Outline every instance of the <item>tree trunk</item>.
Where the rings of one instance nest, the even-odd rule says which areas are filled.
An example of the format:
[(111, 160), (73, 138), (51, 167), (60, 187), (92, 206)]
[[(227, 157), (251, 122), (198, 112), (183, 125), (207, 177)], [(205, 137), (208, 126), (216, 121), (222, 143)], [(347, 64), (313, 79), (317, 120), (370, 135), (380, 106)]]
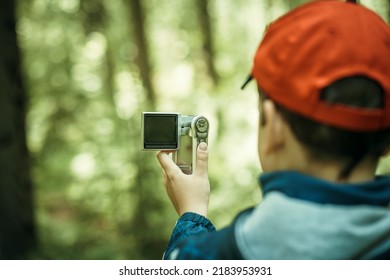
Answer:
[(4, 1), (0, 10), (0, 40), (1, 44), (0, 53), (0, 164), (0, 259), (13, 259), (26, 258), (29, 251), (35, 247), (36, 243), (35, 227), (33, 205), (33, 192), (29, 172), (29, 162), (26, 141), (26, 133), (25, 124), (27, 99), (23, 86), (20, 65), (20, 55), (16, 35), (15, 2), (11, 0)]
[[(113, 120), (117, 121), (116, 113), (115, 112), (116, 108), (114, 94), (114, 60), (112, 54), (111, 47), (111, 43), (107, 29), (108, 24), (107, 21), (107, 14), (105, 5), (103, 0), (88, 0), (84, 1), (83, 12), (83, 21), (84, 29), (86, 36), (93, 32), (101, 32), (105, 36), (106, 40), (106, 47), (104, 64), (102, 78), (104, 86), (104, 92), (105, 96), (109, 102), (112, 113)], [(89, 9), (85, 7), (85, 6), (90, 7), (94, 7)]]
[(130, 0), (132, 1), (127, 1), (132, 21), (131, 25), (133, 28), (134, 38), (135, 44), (138, 49), (138, 54), (135, 61), (139, 69), (142, 82), (146, 92), (149, 101), (151, 105), (151, 108), (155, 108), (156, 102), (156, 96), (154, 88), (151, 79), (151, 68), (149, 60), (149, 51), (145, 33), (144, 20), (145, 20), (143, 7), (140, 0)]
[(301, 5), (310, 1), (311, 0), (287, 0), (287, 6), (288, 10), (292, 10), (292, 9), (297, 7), (297, 6)]
[(390, 0), (388, 0), (387, 11), (387, 23), (390, 24)]
[(213, 59), (214, 55), (214, 50), (212, 38), (212, 29), (209, 11), (208, 8), (209, 0), (200, 0), (196, 1), (198, 10), (197, 12), (202, 35), (203, 35), (203, 51), (207, 67), (208, 72), (214, 84), (218, 84), (218, 75), (214, 65)]

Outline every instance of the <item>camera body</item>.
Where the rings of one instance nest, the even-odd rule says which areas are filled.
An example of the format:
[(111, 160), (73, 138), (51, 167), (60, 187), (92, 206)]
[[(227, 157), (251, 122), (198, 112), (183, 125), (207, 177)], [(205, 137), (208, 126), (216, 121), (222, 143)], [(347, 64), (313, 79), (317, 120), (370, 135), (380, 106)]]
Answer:
[(142, 140), (143, 150), (152, 150), (171, 151), (173, 152), (172, 157), (174, 161), (182, 170), (185, 174), (191, 174), (195, 168), (196, 164), (196, 149), (199, 143), (204, 142), (208, 143), (209, 124), (208, 120), (203, 116), (197, 115), (182, 115), (179, 113), (155, 112), (142, 112)]

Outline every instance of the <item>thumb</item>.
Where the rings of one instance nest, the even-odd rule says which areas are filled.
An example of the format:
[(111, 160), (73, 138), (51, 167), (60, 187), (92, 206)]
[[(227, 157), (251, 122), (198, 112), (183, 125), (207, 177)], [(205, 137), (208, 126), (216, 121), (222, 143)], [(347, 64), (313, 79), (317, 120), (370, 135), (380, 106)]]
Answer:
[(196, 167), (194, 173), (198, 175), (199, 176), (208, 176), (207, 171), (208, 173), (208, 147), (207, 143), (203, 142), (202, 142), (198, 145), (197, 149), (196, 158)]

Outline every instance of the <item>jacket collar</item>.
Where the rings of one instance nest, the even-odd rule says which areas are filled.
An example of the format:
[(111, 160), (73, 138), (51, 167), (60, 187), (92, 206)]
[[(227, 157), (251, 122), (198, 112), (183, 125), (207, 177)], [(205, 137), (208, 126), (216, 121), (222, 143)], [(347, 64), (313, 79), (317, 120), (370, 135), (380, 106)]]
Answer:
[(376, 177), (374, 180), (360, 183), (346, 184), (337, 184), (297, 172), (293, 171), (283, 171), (281, 172), (265, 172), (259, 176), (259, 183), (264, 196), (273, 191), (278, 191), (283, 193), (287, 196), (312, 202), (322, 204), (353, 205), (357, 205), (362, 204), (375, 206), (388, 207), (390, 202), (390, 177)]

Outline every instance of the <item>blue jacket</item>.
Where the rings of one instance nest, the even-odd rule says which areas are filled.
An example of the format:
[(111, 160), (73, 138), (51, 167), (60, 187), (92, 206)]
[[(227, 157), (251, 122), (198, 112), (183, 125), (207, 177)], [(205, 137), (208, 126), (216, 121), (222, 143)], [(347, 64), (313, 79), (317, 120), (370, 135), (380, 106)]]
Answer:
[(296, 172), (275, 172), (264, 173), (258, 178), (263, 192), (263, 200), (258, 206), (244, 211), (238, 215), (230, 226), (217, 231), (211, 222), (203, 216), (193, 213), (186, 213), (181, 216), (176, 225), (170, 239), (163, 259), (390, 259), (390, 177), (379, 177), (370, 182), (351, 184), (335, 184)]

